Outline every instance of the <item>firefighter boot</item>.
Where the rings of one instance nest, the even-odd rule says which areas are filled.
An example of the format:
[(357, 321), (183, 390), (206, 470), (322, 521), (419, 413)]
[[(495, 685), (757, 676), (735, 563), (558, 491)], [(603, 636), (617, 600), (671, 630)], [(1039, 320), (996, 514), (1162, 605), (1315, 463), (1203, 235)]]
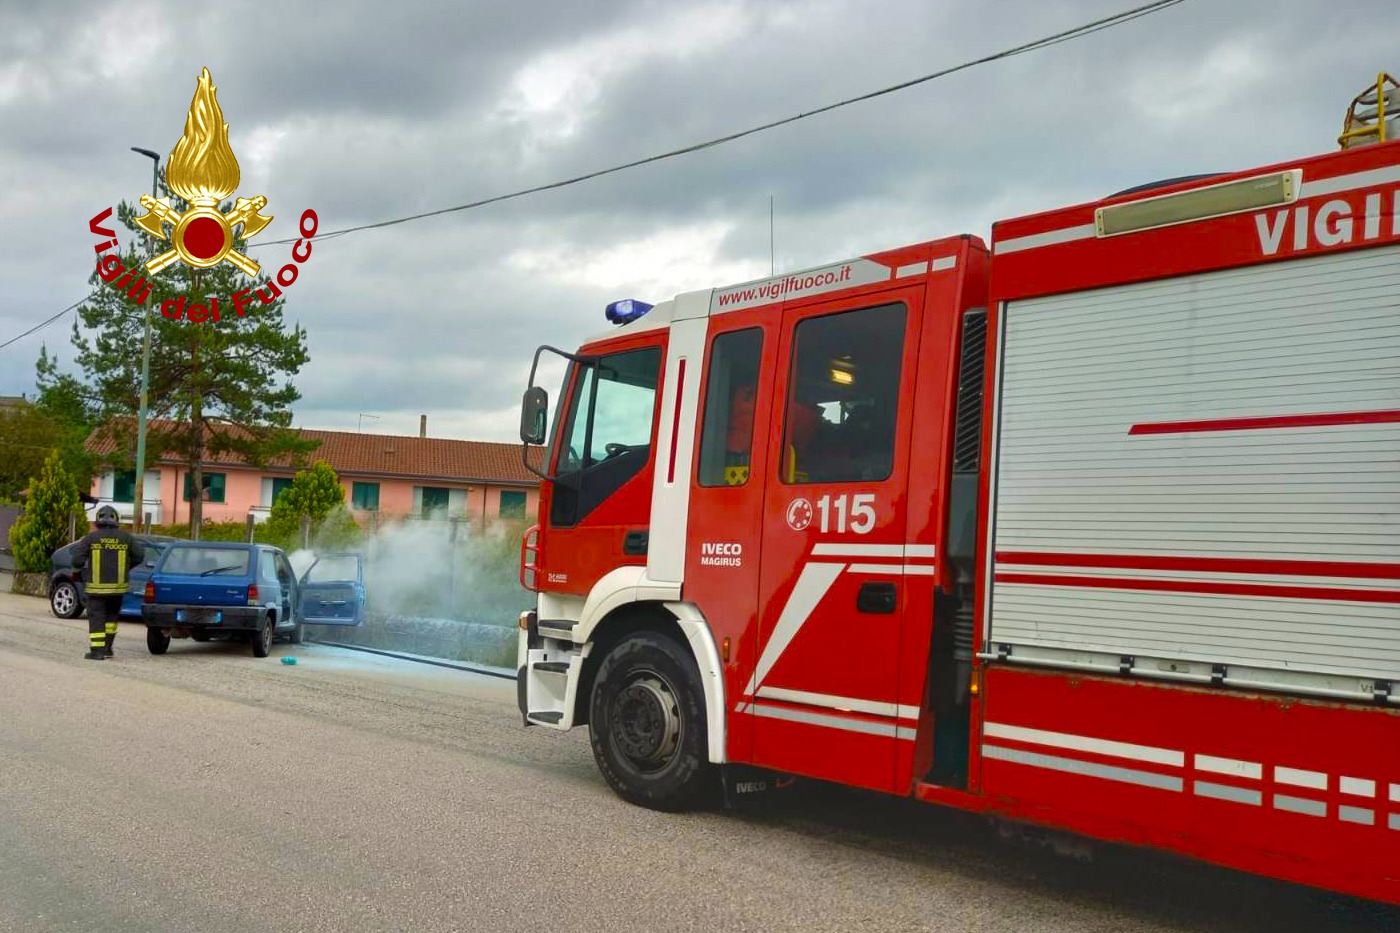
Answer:
[[(95, 660), (102, 660), (106, 658), (107, 635), (106, 630), (106, 622), (102, 615), (101, 609), (95, 599), (93, 605), (89, 607), (89, 651), (84, 655), (84, 659)], [(92, 610), (97, 606), (97, 612)], [(99, 618), (92, 618), (97, 614)]]
[(105, 626), (105, 633), (104, 656), (108, 658), (113, 657), (114, 653), (113, 648), (117, 627), (117, 623), (108, 621)]

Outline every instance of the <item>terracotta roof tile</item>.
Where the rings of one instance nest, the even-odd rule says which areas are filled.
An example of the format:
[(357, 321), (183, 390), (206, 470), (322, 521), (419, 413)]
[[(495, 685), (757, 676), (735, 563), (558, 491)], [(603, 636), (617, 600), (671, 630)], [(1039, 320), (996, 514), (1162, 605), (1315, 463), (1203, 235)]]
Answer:
[[(305, 429), (295, 429), (303, 439), (320, 441), (320, 446), (306, 458), (307, 463), (323, 458), (338, 474), (493, 482), (522, 485), (538, 485), (538, 478), (523, 467), (519, 444)], [(98, 427), (89, 437), (86, 446), (90, 452), (98, 455), (118, 453), (123, 447), (111, 432)], [(205, 459), (208, 465), (245, 466), (238, 454), (222, 453)], [(293, 469), (297, 464), (285, 456), (270, 463), (268, 469)], [(542, 452), (539, 448), (530, 448), (531, 462), (538, 466)], [(172, 464), (182, 462), (177, 456), (163, 456), (160, 462)], [(159, 427), (167, 430), (177, 426), (171, 422), (159, 422)]]

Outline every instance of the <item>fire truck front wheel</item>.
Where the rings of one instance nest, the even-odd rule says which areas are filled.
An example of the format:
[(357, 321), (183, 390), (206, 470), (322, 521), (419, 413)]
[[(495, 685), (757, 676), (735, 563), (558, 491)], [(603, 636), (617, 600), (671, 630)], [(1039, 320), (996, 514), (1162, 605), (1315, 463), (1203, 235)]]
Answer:
[(662, 635), (647, 632), (631, 635), (615, 646), (601, 661), (590, 700), (590, 739), (596, 761), (606, 781), (618, 795), (632, 803), (657, 810), (676, 811), (704, 804), (717, 786), (713, 769), (708, 760), (704, 698), (694, 660), (682, 646)]

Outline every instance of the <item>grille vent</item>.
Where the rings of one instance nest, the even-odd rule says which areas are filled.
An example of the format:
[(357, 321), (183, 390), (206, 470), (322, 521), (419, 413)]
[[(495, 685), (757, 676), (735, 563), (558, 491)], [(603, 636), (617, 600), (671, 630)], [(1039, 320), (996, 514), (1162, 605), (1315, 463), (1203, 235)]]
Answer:
[(953, 468), (954, 473), (976, 473), (980, 465), (987, 331), (987, 311), (981, 308), (969, 310), (963, 317), (958, 378), (955, 424)]

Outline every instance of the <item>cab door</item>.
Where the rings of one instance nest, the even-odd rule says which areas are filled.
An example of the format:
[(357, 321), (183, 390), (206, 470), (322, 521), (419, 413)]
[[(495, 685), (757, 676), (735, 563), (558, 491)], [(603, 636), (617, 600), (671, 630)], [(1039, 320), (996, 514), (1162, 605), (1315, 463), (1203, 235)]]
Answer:
[(658, 331), (610, 344), (607, 349), (575, 362), (570, 368), (565, 401), (550, 452), (553, 478), (541, 500), (539, 586), (545, 591), (586, 597), (598, 579), (617, 567), (647, 563), (654, 454), (653, 448), (662, 368), (665, 352), (665, 331)]
[(752, 720), (755, 763), (779, 770), (891, 791), (898, 744), (913, 741), (918, 712), (897, 704), (896, 682), (906, 574), (932, 571), (932, 555), (905, 545), (911, 405), (900, 402), (912, 397), (923, 287), (896, 288), (870, 296), (784, 308), (772, 426), (764, 495), (761, 566), (759, 576), (759, 657), (744, 697)]

